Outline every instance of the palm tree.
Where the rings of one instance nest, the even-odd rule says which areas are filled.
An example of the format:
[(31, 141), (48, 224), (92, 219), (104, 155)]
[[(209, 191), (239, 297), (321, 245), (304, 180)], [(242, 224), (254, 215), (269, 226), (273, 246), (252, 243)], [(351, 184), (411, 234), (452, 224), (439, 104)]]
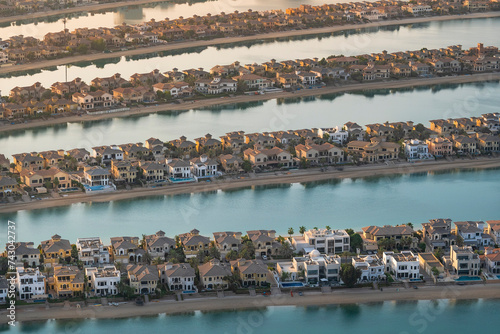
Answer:
[(331, 230), (331, 227), (328, 225), (327, 224), (325, 228), (328, 230)]
[(304, 234), (306, 231), (306, 227), (304, 226), (300, 226), (299, 228), (299, 232), (300, 234)]
[(291, 237), (294, 233), (294, 229), (291, 227), (289, 229), (288, 227), (288, 232), (290, 239)]

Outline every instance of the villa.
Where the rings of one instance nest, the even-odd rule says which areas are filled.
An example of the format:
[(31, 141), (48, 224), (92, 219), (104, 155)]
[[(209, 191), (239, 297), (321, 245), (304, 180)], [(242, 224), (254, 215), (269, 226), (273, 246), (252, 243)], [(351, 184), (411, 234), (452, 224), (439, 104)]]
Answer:
[(18, 295), (20, 300), (28, 300), (32, 299), (37, 296), (44, 296), (46, 292), (45, 287), (46, 281), (46, 277), (42, 274), (38, 268), (26, 268), (19, 266), (16, 269), (16, 277), (15, 282)]
[(247, 235), (252, 242), (254, 246), (255, 250), (255, 258), (272, 255), (277, 253), (278, 248), (281, 247), (279, 243), (275, 241), (275, 237), (276, 231), (274, 230), (255, 230), (251, 231), (247, 231)]
[(162, 265), (158, 266), (159, 274), (160, 272), (161, 283), (165, 283), (170, 291), (192, 291), (196, 293), (197, 289), (194, 282), (195, 280), (195, 271), (189, 263), (182, 263), (174, 264), (169, 262)]
[(316, 164), (321, 163), (335, 163), (344, 161), (344, 154), (343, 150), (329, 143), (320, 144), (300, 144), (295, 147), (296, 154), (299, 159), (304, 159), (311, 162)]
[(129, 264), (126, 268), (128, 278), (130, 287), (134, 289), (134, 294), (152, 294), (156, 292), (157, 285), (159, 280), (159, 275), (157, 267), (152, 265), (140, 264)]
[(401, 253), (387, 252), (383, 252), (383, 261), (386, 268), (386, 272), (394, 273), (396, 279), (420, 279), (420, 268), (419, 261), (416, 255), (410, 251), (402, 251)]
[(456, 245), (450, 246), (450, 256), (444, 256), (444, 261), (446, 266), (455, 273), (460, 276), (464, 275), (471, 276), (478, 276), (480, 268), (480, 260), (479, 255), (474, 253), (471, 247), (469, 246), (460, 247)]
[(183, 247), (186, 258), (196, 257), (200, 251), (207, 255), (210, 245), (210, 241), (209, 237), (201, 236), (199, 233), (200, 231), (196, 229), (192, 229), (189, 233), (179, 234), (180, 241)]
[(54, 265), (54, 272), (52, 276), (49, 276), (47, 284), (48, 285), (49, 293), (53, 296), (58, 298), (73, 297), (82, 295), (84, 290), (84, 273), (77, 266), (63, 265)]
[(208, 262), (204, 264), (199, 266), (200, 281), (204, 288), (209, 290), (219, 288), (224, 289), (228, 288), (228, 282), (224, 278), (231, 275), (231, 267), (223, 263), (216, 259), (213, 259)]
[(239, 252), (241, 245), (241, 240), (242, 232), (213, 232), (215, 248), (216, 247), (220, 253), (223, 259), (230, 251), (234, 251)]
[(29, 266), (36, 267), (40, 265), (40, 254), (41, 254), (39, 249), (35, 248), (33, 242), (16, 242), (14, 252), (15, 253), (13, 262), (14, 261), (16, 266), (23, 266), (27, 265)]
[(248, 287), (252, 286), (261, 287), (268, 285), (268, 277), (269, 271), (265, 265), (259, 260), (253, 260), (239, 259), (231, 262), (231, 271), (239, 276), (241, 283), (243, 287)]
[(152, 259), (160, 258), (162, 260), (166, 260), (166, 255), (170, 250), (175, 248), (176, 244), (175, 240), (171, 238), (165, 236), (165, 232), (160, 230), (154, 234), (145, 236), (145, 240), (147, 251)]
[(41, 244), (41, 253), (44, 259), (44, 267), (51, 267), (58, 263), (60, 259), (65, 259), (71, 256), (71, 252), (72, 248), (69, 240), (63, 239), (57, 234), (52, 236), (50, 240), (42, 241)]
[(297, 252), (303, 252), (308, 253), (314, 249), (318, 250), (322, 254), (332, 255), (350, 251), (350, 237), (345, 230), (319, 229), (311, 229), (303, 233), (303, 236), (296, 236), (292, 237), (292, 244)]
[(85, 267), (85, 276), (87, 277), (88, 287), (91, 291), (91, 295), (96, 296), (112, 296), (118, 294), (118, 284), (120, 283), (121, 275), (120, 271), (116, 269), (115, 265), (109, 265), (97, 268), (95, 267)]
[(115, 262), (118, 262), (123, 264), (134, 263), (142, 262), (145, 252), (143, 249), (139, 248), (139, 237), (111, 237), (111, 253)]
[(321, 254), (318, 250), (314, 250), (302, 257), (293, 257), (292, 262), (277, 262), (277, 272), (280, 277), (285, 273), (287, 273), (292, 281), (297, 280), (303, 271), (305, 281), (311, 284), (319, 284), (320, 282), (337, 283), (341, 281), (340, 277), (341, 261), (340, 257), (337, 255), (331, 255)]
[(366, 256), (358, 256), (352, 258), (352, 265), (357, 269), (361, 269), (361, 276), (359, 280), (360, 282), (365, 281), (373, 281), (383, 279), (385, 278), (385, 266), (383, 262), (379, 258), (377, 255), (368, 255)]
[(102, 240), (98, 237), (92, 237), (88, 238), (77, 238), (76, 245), (78, 253), (78, 259), (83, 262), (83, 266), (93, 265), (106, 264), (110, 262), (110, 256), (108, 247), (103, 245)]

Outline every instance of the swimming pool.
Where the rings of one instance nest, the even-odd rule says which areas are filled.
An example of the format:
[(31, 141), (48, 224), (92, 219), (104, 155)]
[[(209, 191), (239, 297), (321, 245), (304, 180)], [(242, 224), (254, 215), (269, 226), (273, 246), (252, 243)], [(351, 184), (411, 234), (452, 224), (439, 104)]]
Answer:
[(189, 291), (184, 291), (181, 293), (188, 294), (192, 294), (197, 292), (194, 290), (187, 290)]
[(479, 277), (475, 276), (462, 276), (460, 277), (454, 280), (458, 282), (465, 281), (479, 281), (483, 280)]
[(104, 190), (105, 188), (105, 186), (101, 185), (96, 186), (92, 186), (84, 185), (85, 189), (88, 191), (95, 191)]
[(283, 288), (294, 287), (302, 287), (305, 285), (301, 282), (282, 282), (281, 285)]
[(80, 188), (74, 187), (70, 188), (69, 188), (63, 189), (65, 188), (58, 190), (61, 192), (69, 192), (80, 191)]
[(169, 178), (169, 180), (173, 183), (183, 183), (193, 182), (197, 181), (193, 178)]

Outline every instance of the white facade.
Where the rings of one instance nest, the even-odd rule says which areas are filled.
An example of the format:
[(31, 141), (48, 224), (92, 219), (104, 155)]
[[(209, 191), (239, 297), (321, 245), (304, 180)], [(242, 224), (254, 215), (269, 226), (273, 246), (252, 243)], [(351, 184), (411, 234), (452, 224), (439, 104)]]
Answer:
[(202, 155), (198, 158), (191, 160), (191, 174), (197, 177), (211, 177), (216, 175), (217, 173), (217, 163), (215, 160), (209, 159), (206, 155)]
[(385, 277), (384, 263), (379, 259), (377, 255), (369, 255), (367, 256), (360, 256), (352, 258), (352, 265), (356, 268), (361, 270), (361, 276), (359, 281), (375, 281)]
[(85, 268), (85, 274), (88, 280), (88, 286), (90, 289), (90, 294), (94, 296), (107, 296), (114, 295), (118, 294), (118, 286), (121, 277), (120, 272), (115, 266), (112, 265), (101, 268), (91, 267)]
[(334, 254), (339, 254), (343, 252), (349, 251), (350, 247), (350, 237), (345, 230), (312, 229), (305, 232), (304, 235), (304, 240), (308, 245), (308, 247), (313, 247), (321, 253), (329, 255)]
[(109, 252), (108, 247), (104, 246), (100, 238), (98, 237), (92, 237), (90, 238), (78, 238), (76, 244), (78, 252), (78, 259), (83, 262), (84, 265), (88, 265), (101, 264), (109, 263)]
[(349, 136), (349, 132), (345, 130), (341, 129), (340, 130), (338, 126), (337, 127), (329, 128), (322, 128), (318, 129), (318, 137), (323, 138), (325, 134), (327, 134), (330, 141), (331, 141), (338, 144), (344, 144), (347, 140)]
[(405, 8), (411, 13), (414, 15), (420, 15), (432, 12), (432, 10), (431, 6), (427, 5), (410, 5)]
[(430, 153), (429, 155), (429, 149), (427, 144), (423, 141), (422, 141), (415, 139), (411, 139), (413, 140), (408, 140), (404, 141), (404, 146), (405, 154), (408, 159), (419, 159), (417, 160), (425, 159), (429, 159), (433, 157)]
[(160, 268), (160, 277), (162, 283), (166, 283), (170, 291), (197, 291), (194, 281), (195, 277), (195, 272), (193, 268), (187, 263), (171, 264), (173, 263), (167, 263)]
[(8, 296), (9, 286), (9, 281), (4, 277), (6, 276), (0, 276), (0, 304), (4, 304), (6, 301)]
[(21, 300), (26, 300), (31, 299), (35, 296), (40, 295), (45, 295), (45, 276), (40, 272), (38, 268), (35, 269), (31, 268), (16, 267), (16, 288), (18, 292), (18, 295)]
[(383, 261), (387, 272), (391, 272), (394, 273), (396, 279), (420, 279), (419, 262), (417, 257), (410, 251), (402, 251), (401, 253), (387, 252), (383, 252)]

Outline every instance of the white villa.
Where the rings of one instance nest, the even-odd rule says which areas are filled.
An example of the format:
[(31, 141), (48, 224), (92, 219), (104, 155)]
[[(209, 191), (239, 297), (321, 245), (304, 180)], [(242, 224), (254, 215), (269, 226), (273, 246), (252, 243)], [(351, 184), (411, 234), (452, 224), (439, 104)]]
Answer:
[(402, 251), (401, 253), (387, 252), (383, 252), (383, 261), (387, 272), (391, 272), (395, 275), (396, 279), (419, 279), (420, 275), (420, 270), (419, 260), (417, 256), (410, 251)]
[(16, 287), (18, 295), (21, 300), (26, 300), (33, 299), (34, 296), (45, 295), (46, 277), (40, 272), (38, 268), (34, 269), (32, 268), (16, 267)]
[(121, 277), (120, 271), (116, 269), (115, 265), (109, 265), (101, 268), (91, 267), (85, 268), (85, 275), (88, 280), (88, 286), (91, 290), (91, 295), (96, 296), (107, 296), (114, 295), (118, 294), (118, 285), (120, 281)]

